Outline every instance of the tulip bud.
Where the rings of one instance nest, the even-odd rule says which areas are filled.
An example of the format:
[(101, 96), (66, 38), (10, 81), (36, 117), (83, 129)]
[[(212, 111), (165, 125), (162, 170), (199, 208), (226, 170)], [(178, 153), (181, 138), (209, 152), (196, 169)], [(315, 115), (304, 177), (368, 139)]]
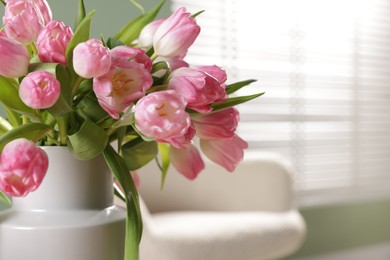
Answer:
[(179, 95), (183, 96), (188, 103), (187, 107), (201, 113), (209, 113), (212, 109), (209, 105), (217, 101), (225, 100), (227, 95), (226, 96), (225, 85), (220, 83), (216, 78), (205, 72), (201, 71), (191, 68), (182, 67), (173, 71), (169, 76), (168, 89), (172, 89), (176, 90)]
[(46, 174), (48, 167), (48, 158), (44, 150), (38, 147), (32, 142), (26, 139), (20, 138), (22, 139), (17, 139), (10, 142), (5, 146), (0, 156), (0, 189), (9, 196), (22, 197), (35, 190), (39, 187)]
[(41, 109), (48, 108), (54, 105), (58, 99), (60, 95), (60, 83), (53, 74), (46, 71), (36, 71), (28, 74), (22, 81), (20, 85), (19, 91), (19, 95), (23, 102), (28, 106), (35, 109)]
[(1, 36), (0, 37), (0, 75), (11, 78), (20, 77), (28, 73), (28, 66), (30, 62), (30, 56), (27, 48), (18, 42), (14, 40)]
[(53, 20), (43, 28), (39, 35), (37, 40), (38, 56), (42, 62), (51, 62), (60, 63), (66, 66), (66, 60), (65, 53), (67, 46), (73, 35), (73, 32), (71, 28), (63, 23), (62, 22)]
[(174, 57), (182, 54), (186, 52), (187, 50), (193, 43), (199, 34), (200, 32), (200, 28), (197, 24), (195, 18), (191, 16), (191, 14), (187, 12), (185, 8), (180, 8), (173, 14), (168, 18), (159, 26), (154, 35), (153, 42), (154, 50), (157, 55), (167, 57)]
[(191, 121), (189, 115), (185, 110), (186, 106), (185, 100), (181, 97), (177, 95), (175, 91), (169, 90), (164, 91), (153, 92), (139, 100), (134, 108), (135, 116), (135, 123), (136, 127), (141, 133), (147, 137), (155, 139), (157, 138), (164, 139), (169, 139), (183, 136), (191, 125)]
[(75, 72), (82, 77), (87, 78), (99, 77), (105, 74), (109, 71), (111, 64), (111, 57), (110, 50), (106, 47), (103, 44), (100, 40), (96, 39), (91, 39), (87, 41), (79, 44), (75, 48), (73, 52), (73, 64)]

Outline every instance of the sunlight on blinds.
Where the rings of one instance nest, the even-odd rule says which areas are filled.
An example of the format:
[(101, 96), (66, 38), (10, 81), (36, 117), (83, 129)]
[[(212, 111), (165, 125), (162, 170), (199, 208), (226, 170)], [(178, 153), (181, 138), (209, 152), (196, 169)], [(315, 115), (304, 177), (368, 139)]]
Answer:
[(305, 205), (386, 196), (390, 195), (390, 105), (390, 2), (385, 0), (317, 0), (256, 0), (225, 0), (203, 1), (174, 0), (173, 9), (186, 4), (191, 12), (206, 9), (197, 19), (203, 30), (200, 37), (190, 49), (186, 59), (194, 64), (205, 64), (216, 63), (224, 67), (231, 76), (230, 81), (254, 78), (259, 80), (242, 95), (263, 91), (267, 92), (263, 97), (239, 107), (241, 115), (240, 135), (250, 143), (250, 150), (254, 152), (261, 150), (274, 151), (286, 155), (293, 163), (297, 171), (296, 184), (301, 203)]

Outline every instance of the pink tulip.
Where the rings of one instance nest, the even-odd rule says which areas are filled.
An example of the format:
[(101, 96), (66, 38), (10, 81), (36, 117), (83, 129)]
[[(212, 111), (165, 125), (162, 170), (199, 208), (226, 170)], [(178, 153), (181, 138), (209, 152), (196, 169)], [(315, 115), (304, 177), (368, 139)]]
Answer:
[(168, 18), (159, 26), (154, 35), (153, 42), (154, 50), (157, 55), (167, 57), (174, 57), (186, 52), (189, 47), (193, 44), (200, 32), (200, 28), (197, 24), (195, 18), (192, 17), (190, 13), (187, 12), (185, 8), (180, 8), (173, 14)]
[(30, 62), (30, 56), (27, 48), (18, 42), (14, 40), (1, 36), (0, 37), (0, 75), (11, 78), (20, 77), (26, 75), (28, 71), (28, 66)]
[(60, 83), (53, 74), (46, 71), (36, 71), (28, 74), (22, 81), (20, 85), (19, 91), (19, 95), (22, 101), (28, 106), (35, 109), (42, 109), (51, 107), (55, 104), (58, 99), (60, 95)]
[(197, 136), (202, 139), (220, 139), (233, 138), (235, 134), (235, 131), (238, 125), (239, 119), (239, 113), (237, 109), (233, 108), (229, 108), (224, 110), (213, 113), (202, 115), (192, 117), (192, 121), (195, 127)]
[(78, 44), (75, 48), (73, 52), (73, 64), (75, 72), (82, 77), (87, 78), (99, 77), (104, 75), (110, 70), (111, 64), (111, 54), (109, 49), (103, 45), (101, 41), (93, 38), (85, 42)]
[(168, 88), (176, 90), (178, 94), (184, 97), (188, 103), (188, 108), (190, 108), (201, 113), (209, 113), (212, 109), (209, 105), (217, 101), (226, 99), (226, 95), (225, 86), (220, 84), (215, 78), (204, 72), (189, 68), (182, 67), (172, 72), (169, 78)]
[(3, 22), (5, 25), (4, 29), (8, 37), (16, 40), (20, 42), (25, 45), (29, 44), (37, 39), (37, 37), (40, 31), (51, 19), (51, 12), (50, 8), (45, 0), (9, 0), (5, 7), (5, 14), (3, 18)]
[(166, 19), (157, 19), (146, 25), (141, 31), (138, 39), (138, 43), (141, 48), (147, 49), (153, 46), (153, 39), (154, 35), (158, 28)]
[(242, 139), (236, 135), (231, 139), (212, 139), (208, 140), (204, 139), (200, 139), (200, 146), (203, 152), (210, 160), (219, 165), (223, 167), (228, 171), (233, 172), (237, 166), (239, 162), (243, 159), (244, 153), (244, 149), (248, 148), (248, 144)]
[(187, 178), (191, 180), (195, 179), (198, 175), (205, 167), (204, 163), (197, 148), (193, 145), (189, 145), (181, 149), (177, 149), (171, 146), (169, 151), (170, 155), (171, 162), (177, 171)]
[(146, 55), (145, 51), (140, 49), (134, 48), (127, 46), (119, 46), (117, 47), (116, 47), (111, 50), (112, 62), (116, 64), (121, 63), (126, 62), (124, 63), (131, 62), (136, 62), (140, 64), (144, 65), (145, 69), (150, 72), (152, 69), (152, 64), (153, 66), (151, 59)]
[(45, 176), (48, 166), (48, 158), (44, 150), (38, 147), (32, 142), (26, 139), (17, 139), (8, 143), (4, 148), (0, 156), (0, 189), (9, 196), (22, 197), (37, 189), (40, 185)]
[(65, 53), (67, 46), (73, 35), (73, 31), (70, 27), (59, 21), (51, 20), (46, 26), (40, 33), (37, 40), (38, 54), (39, 57), (42, 62), (51, 62), (60, 63), (66, 66), (66, 60)]
[(172, 90), (167, 90), (165, 91), (154, 92), (140, 99), (134, 108), (135, 116), (135, 127), (145, 136), (154, 139), (158, 138), (163, 139), (169, 139), (183, 136), (187, 131), (191, 124), (190, 115), (185, 111), (186, 105), (185, 100)]
[(114, 63), (110, 71), (106, 74), (100, 77), (93, 79), (93, 89), (98, 99), (100, 105), (109, 115), (115, 119), (119, 119), (119, 113), (124, 112), (136, 100), (144, 96), (147, 90), (152, 86), (153, 82), (151, 74), (145, 69), (144, 65), (136, 62), (122, 62), (120, 63)]

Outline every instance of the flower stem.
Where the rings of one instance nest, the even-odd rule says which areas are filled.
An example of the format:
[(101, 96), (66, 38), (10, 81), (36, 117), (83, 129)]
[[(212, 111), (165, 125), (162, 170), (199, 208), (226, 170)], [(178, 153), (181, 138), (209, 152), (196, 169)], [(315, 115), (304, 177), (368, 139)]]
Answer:
[(66, 145), (67, 143), (67, 132), (68, 118), (62, 117), (57, 117), (57, 119), (59, 131), (60, 144), (62, 145)]
[(159, 56), (154, 52), (151, 56), (150, 59), (153, 61)]
[(30, 121), (27, 116), (23, 115), (22, 116), (22, 124), (25, 125), (23, 124), (28, 124)]
[(37, 55), (38, 53), (37, 47), (36, 46), (34, 42), (33, 42), (27, 46), (28, 49), (31, 55), (31, 57), (33, 57)]
[(76, 94), (78, 88), (80, 84), (83, 79), (82, 77), (78, 77), (76, 80), (74, 86), (73, 84), (72, 93), (73, 98)]

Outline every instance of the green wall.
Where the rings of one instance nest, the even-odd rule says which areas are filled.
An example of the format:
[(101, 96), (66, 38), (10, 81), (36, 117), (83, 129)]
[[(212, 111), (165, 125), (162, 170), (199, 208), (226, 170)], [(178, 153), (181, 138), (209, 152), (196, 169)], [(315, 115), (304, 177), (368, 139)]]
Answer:
[(300, 250), (295, 254), (287, 259), (299, 259), (299, 257), (326, 253), (334, 251), (354, 248), (356, 247), (372, 245), (386, 242), (390, 242), (390, 200), (381, 200), (377, 201), (318, 207), (304, 208), (300, 210), (306, 222), (308, 230), (306, 241)]
[[(101, 0), (84, 0), (87, 13), (93, 9), (97, 10), (92, 21), (92, 35), (99, 38), (102, 33), (105, 38), (108, 38), (120, 30), (123, 25), (140, 14), (140, 11), (128, 0), (113, 0), (109, 1)], [(66, 24), (73, 27), (76, 16), (79, 0), (47, 0), (52, 10), (53, 15), (53, 19), (60, 20)], [(145, 9), (147, 11), (160, 3), (160, 0), (137, 0)], [(167, 0), (158, 17), (167, 17), (171, 13), (170, 8), (170, 0)], [(0, 10), (2, 15), (4, 8), (0, 3)]]
[[(101, 33), (107, 38), (114, 35), (124, 25), (130, 20), (134, 18), (140, 14), (140, 11), (128, 0), (114, 0), (110, 1), (98, 0), (84, 0), (86, 7), (86, 11), (88, 12), (93, 9), (97, 10), (92, 21), (92, 35), (99, 38)], [(73, 26), (76, 15), (77, 6), (78, 0), (47, 0), (52, 9), (54, 19), (61, 20), (67, 24)], [(147, 11), (160, 3), (160, 0), (137, 0), (145, 9)], [(169, 16), (170, 12), (169, 1), (167, 1), (161, 11), (158, 17), (164, 17)]]

